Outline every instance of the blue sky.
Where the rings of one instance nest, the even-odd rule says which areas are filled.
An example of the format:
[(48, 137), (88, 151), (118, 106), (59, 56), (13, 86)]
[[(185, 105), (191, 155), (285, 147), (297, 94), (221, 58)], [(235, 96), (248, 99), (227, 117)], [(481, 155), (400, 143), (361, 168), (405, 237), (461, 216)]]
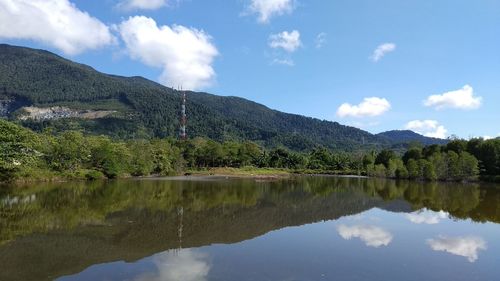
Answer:
[(240, 96), (282, 111), (310, 116), (360, 127), (371, 132), (408, 128), (430, 136), (444, 137), (455, 134), (461, 137), (480, 136), (495, 136), (499, 134), (500, 106), (500, 0), (340, 0), (336, 1), (312, 0), (127, 0), (0, 0), (0, 42), (47, 49), (70, 59), (87, 64), (103, 72), (128, 76), (139, 75), (169, 86), (181, 83), (186, 87), (221, 95)]

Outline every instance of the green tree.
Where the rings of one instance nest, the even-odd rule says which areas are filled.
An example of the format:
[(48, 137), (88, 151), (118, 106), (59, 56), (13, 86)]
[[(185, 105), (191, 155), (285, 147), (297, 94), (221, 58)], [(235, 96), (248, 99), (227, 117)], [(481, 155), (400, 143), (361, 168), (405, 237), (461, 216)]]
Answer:
[(389, 161), (392, 159), (396, 159), (397, 157), (397, 156), (394, 151), (390, 150), (382, 150), (377, 156), (375, 162), (376, 165), (382, 164), (386, 167), (390, 166), (389, 165)]
[(468, 180), (475, 179), (479, 174), (479, 167), (478, 161), (474, 156), (467, 152), (464, 151), (460, 153), (459, 158), (461, 174), (461, 179), (464, 180)]
[(408, 164), (406, 165), (408, 172), (409, 178), (414, 179), (418, 179), (422, 177), (419, 166), (418, 161), (413, 159), (409, 159), (408, 162)]
[(421, 159), (419, 165), (421, 165), (423, 172), (423, 178), (426, 180), (433, 181), (437, 180), (437, 175), (433, 163), (427, 160)]
[(91, 149), (90, 160), (91, 158), (92, 167), (100, 171), (109, 178), (115, 178), (127, 172), (129, 167), (128, 166), (130, 155), (125, 144), (111, 141), (108, 137), (102, 136), (97, 137), (93, 137), (89, 140)]
[(28, 130), (1, 119), (0, 120), (0, 181), (10, 181), (15, 179), (20, 171), (34, 165), (38, 160), (40, 153), (37, 149), (40, 149), (40, 141), (37, 135)]
[(48, 162), (54, 170), (61, 172), (70, 171), (75, 171), (82, 168), (84, 164), (88, 162), (92, 156), (86, 139), (81, 132), (73, 131), (68, 131), (61, 134), (55, 138), (49, 151), (46, 157)]

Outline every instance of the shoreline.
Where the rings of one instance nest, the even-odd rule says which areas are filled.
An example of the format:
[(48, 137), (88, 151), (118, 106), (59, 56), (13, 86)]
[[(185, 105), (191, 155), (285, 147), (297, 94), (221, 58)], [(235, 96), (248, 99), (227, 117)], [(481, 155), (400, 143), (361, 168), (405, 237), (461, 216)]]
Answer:
[[(274, 168), (257, 168), (251, 167), (235, 168), (223, 167), (221, 168), (210, 168), (202, 170), (188, 170), (177, 175), (167, 176), (154, 175), (146, 176), (137, 176), (125, 175), (115, 178), (102, 178), (90, 179), (83, 177), (67, 177), (59, 175), (53, 175), (53, 177), (32, 177), (34, 178), (23, 177), (11, 182), (0, 182), (0, 186), (19, 185), (24, 185), (38, 183), (54, 183), (77, 182), (83, 182), (117, 180), (124, 180), (128, 179), (135, 180), (204, 180), (227, 179), (244, 179), (267, 180), (271, 180), (288, 179), (295, 176), (328, 177), (339, 177), (352, 178), (369, 179), (404, 180), (414, 182), (435, 182), (429, 181), (413, 179), (398, 179), (382, 177), (374, 177), (366, 176), (358, 173), (348, 173), (352, 171), (325, 171), (303, 170), (278, 169)], [(466, 183), (497, 183), (496, 181), (485, 178), (479, 178), (474, 181), (459, 181)], [(446, 183), (458, 181), (436, 181)]]

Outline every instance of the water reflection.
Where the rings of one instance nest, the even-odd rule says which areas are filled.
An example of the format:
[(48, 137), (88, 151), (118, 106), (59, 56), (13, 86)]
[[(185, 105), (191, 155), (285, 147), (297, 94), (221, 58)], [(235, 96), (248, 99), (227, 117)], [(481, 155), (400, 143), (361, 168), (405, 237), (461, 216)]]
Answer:
[(341, 225), (337, 227), (338, 234), (343, 238), (347, 240), (354, 238), (358, 238), (366, 244), (366, 246), (373, 247), (377, 248), (381, 246), (388, 246), (391, 242), (393, 238), (392, 234), (386, 230), (380, 227), (369, 225), (357, 225), (351, 226)]
[(435, 212), (425, 208), (423, 209), (406, 215), (406, 218), (413, 223), (418, 224), (427, 224), (431, 225), (440, 223), (443, 219), (445, 219), (449, 217), (448, 213), (443, 211)]
[(208, 255), (202, 253), (198, 251), (189, 249), (177, 251), (169, 251), (155, 256), (153, 259), (157, 271), (153, 273), (150, 272), (142, 274), (133, 280), (137, 281), (177, 281), (181, 280), (186, 281), (206, 281), (210, 268), (208, 259)]
[[(257, 182), (251, 179), (237, 180), (183, 181), (155, 180), (44, 184), (19, 188), (0, 189), (0, 280), (52, 280), (66, 275), (65, 280), (78, 280), (79, 274), (96, 265), (112, 268), (118, 261), (128, 270), (140, 260), (155, 267), (151, 270), (130, 273), (125, 277), (108, 280), (180, 280), (222, 280), (231, 280), (226, 265), (248, 274), (247, 280), (267, 280), (256, 273), (277, 271), (281, 262), (283, 271), (298, 270), (292, 275), (279, 278), (294, 280), (315, 280), (306, 269), (299, 273), (300, 267), (309, 268), (316, 266), (316, 272), (326, 272), (333, 262), (346, 268), (357, 263), (363, 264), (362, 269), (368, 269), (364, 257), (396, 264), (408, 257), (407, 264), (431, 266), (426, 260), (454, 256), (441, 254), (435, 251), (466, 257), (461, 262), (479, 264), (488, 261), (488, 253), (500, 253), (500, 248), (491, 237), (500, 235), (500, 189), (495, 186), (458, 184), (420, 183), (369, 179), (323, 177), (301, 177), (288, 180)], [(214, 251), (215, 245), (228, 245), (229, 249), (219, 254), (198, 251), (202, 247)], [(386, 276), (381, 273), (379, 280), (404, 280)], [(329, 271), (330, 277), (338, 274), (336, 266)], [(255, 264), (254, 272), (241, 264)], [(345, 239), (358, 239), (363, 243), (349, 243)], [(339, 280), (364, 280), (358, 276)], [(192, 250), (179, 250), (175, 256), (172, 249), (187, 248)], [(235, 274), (233, 280), (246, 280), (241, 276)], [(493, 272), (500, 274), (499, 269), (488, 268)], [(332, 235), (332, 229), (336, 229), (339, 235)], [(369, 256), (375, 252), (382, 256)], [(306, 259), (307, 252), (314, 253)], [(446, 237), (441, 233), (453, 233)]]
[(455, 255), (465, 257), (469, 260), (469, 262), (473, 263), (479, 258), (477, 253), (481, 250), (486, 250), (487, 246), (486, 242), (480, 237), (451, 237), (441, 236), (435, 239), (430, 239), (426, 241), (434, 251), (443, 251)]

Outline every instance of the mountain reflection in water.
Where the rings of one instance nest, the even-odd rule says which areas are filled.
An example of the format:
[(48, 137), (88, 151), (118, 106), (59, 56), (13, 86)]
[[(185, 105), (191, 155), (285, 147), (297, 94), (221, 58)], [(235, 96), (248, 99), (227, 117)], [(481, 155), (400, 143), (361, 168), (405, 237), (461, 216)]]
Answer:
[[(245, 280), (321, 280), (321, 274), (312, 278), (312, 272), (298, 272), (294, 275), (273, 276), (274, 272), (264, 264), (250, 258), (254, 252), (265, 253), (269, 259), (280, 253), (270, 253), (271, 249), (280, 245), (284, 249), (305, 255), (301, 247), (313, 249), (317, 243), (325, 243), (332, 238), (331, 245), (348, 245), (353, 248), (353, 253), (341, 252), (324, 258), (338, 259), (340, 265), (350, 259), (339, 254), (352, 255), (362, 244), (366, 248), (361, 251), (376, 251), (380, 254), (396, 247), (402, 248), (398, 239), (414, 239), (412, 232), (402, 238), (403, 228), (425, 231), (425, 238), (419, 239), (419, 251), (428, 251), (447, 258), (455, 256), (471, 264), (479, 264), (492, 242), (480, 236), (482, 223), (500, 234), (500, 189), (494, 185), (426, 183), (354, 178), (320, 177), (297, 177), (290, 179), (262, 182), (250, 179), (174, 180), (130, 180), (84, 183), (41, 184), (19, 188), (3, 188), (0, 192), (0, 280), (128, 280), (231, 280), (232, 268), (224, 268), (221, 264), (235, 263), (241, 275), (232, 277)], [(336, 273), (339, 280), (364, 280), (362, 268), (353, 276), (346, 265), (343, 275)], [(294, 261), (284, 252), (280, 258), (284, 265), (293, 268)], [(455, 225), (460, 222), (468, 223), (462, 234)], [(317, 260), (318, 271), (334, 270), (320, 266), (324, 261)], [(252, 271), (243, 265), (244, 260), (247, 265), (254, 264)], [(445, 229), (438, 228), (444, 223), (451, 224)], [(313, 241), (314, 234), (324, 238)], [(281, 265), (274, 261), (276, 268)]]

